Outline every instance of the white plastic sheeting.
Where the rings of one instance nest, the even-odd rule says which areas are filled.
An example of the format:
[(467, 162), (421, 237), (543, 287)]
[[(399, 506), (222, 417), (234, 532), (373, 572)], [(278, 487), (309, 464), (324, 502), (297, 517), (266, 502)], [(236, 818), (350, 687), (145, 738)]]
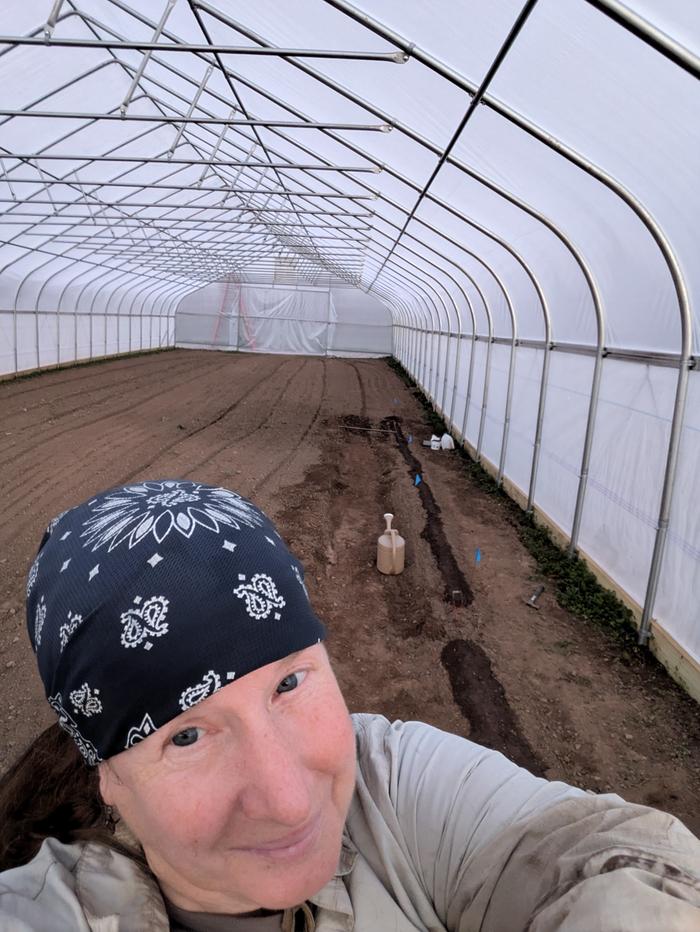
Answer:
[[(700, 337), (698, 52), (700, 27), (696, 0), (431, 0), (422, 4), (388, 0), (299, 0), (295, 3), (233, 0), (27, 0), (4, 8), (2, 30), (16, 40), (0, 46), (0, 371), (8, 373), (96, 356), (180, 343), (273, 352), (396, 352), (451, 424), (486, 459), (644, 608), (644, 625), (653, 614), (694, 659), (700, 660), (700, 529), (693, 504), (700, 494), (698, 374), (687, 371)], [(156, 39), (160, 49), (126, 47)], [(386, 312), (395, 329), (389, 341)]]
[(175, 316), (175, 345), (197, 346), (253, 352), (372, 356), (390, 355), (392, 351), (392, 322), (388, 308), (371, 296), (350, 288), (277, 285), (264, 285), (257, 283), (224, 282), (210, 285), (189, 295), (181, 301)]

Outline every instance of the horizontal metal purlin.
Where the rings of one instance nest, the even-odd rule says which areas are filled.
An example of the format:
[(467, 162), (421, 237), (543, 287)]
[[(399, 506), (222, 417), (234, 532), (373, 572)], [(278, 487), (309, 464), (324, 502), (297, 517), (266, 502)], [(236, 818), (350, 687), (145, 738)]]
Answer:
[[(179, 210), (178, 206), (171, 209), (171, 205), (161, 205), (167, 209), (169, 214), (172, 214)], [(154, 205), (144, 205), (148, 207), (152, 207)], [(341, 215), (336, 212), (336, 215), (340, 216)], [(308, 192), (305, 192), (305, 195), (308, 195)], [(349, 229), (353, 229), (351, 226)], [(309, 153), (312, 155), (313, 159), (313, 154)], [(224, 221), (219, 221), (220, 223)], [(333, 228), (333, 225), (330, 226)], [(188, 205), (188, 207), (192, 205)], [(268, 207), (268, 211), (270, 210)], [(152, 222), (152, 218), (150, 218)], [(221, 214), (218, 215), (221, 216)], [(155, 224), (152, 225), (155, 226)]]
[[(100, 212), (99, 216), (66, 212), (59, 215), (17, 210), (13, 209), (11, 214), (0, 214), (0, 222), (4, 225), (26, 225), (37, 226), (31, 220), (39, 221), (42, 225), (57, 226), (81, 226), (81, 224), (68, 224), (66, 220), (83, 220), (85, 226), (111, 227), (115, 224), (124, 225), (131, 223), (139, 224), (128, 229), (150, 229), (167, 232), (170, 228), (181, 229), (198, 229), (205, 224), (216, 224), (217, 227), (205, 227), (211, 231), (222, 225), (239, 225), (266, 222), (284, 226), (296, 227), (313, 226), (330, 231), (339, 230), (366, 231), (375, 229), (365, 224), (350, 224), (335, 222), (331, 225), (327, 223), (308, 224), (294, 223), (289, 220), (256, 221), (238, 217), (226, 217), (205, 219), (158, 217), (142, 218), (138, 216), (125, 215), (111, 216), (102, 213), (102, 207), (97, 204), (93, 206)], [(325, 216), (340, 217), (360, 217), (363, 215), (325, 211), (313, 211)], [(27, 200), (22, 202), (12, 202), (5, 198), (5, 202), (15, 203), (17, 207), (45, 203), (46, 201)], [(250, 209), (242, 207), (228, 208), (214, 207), (221, 211), (235, 210), (239, 212)], [(178, 206), (193, 210), (199, 210), (202, 205), (189, 204)], [(150, 205), (165, 208), (174, 206), (166, 204)], [(74, 205), (86, 207), (83, 201), (76, 201)], [(269, 212), (270, 208), (261, 208), (257, 211)], [(15, 217), (27, 217), (27, 220), (16, 220)], [(132, 201), (126, 206), (135, 206)]]
[(276, 127), (296, 129), (328, 129), (350, 131), (365, 131), (388, 132), (393, 128), (388, 124), (361, 124), (262, 120), (250, 119), (232, 119), (225, 117), (193, 117), (127, 113), (123, 115), (116, 113), (107, 114), (64, 111), (54, 111), (10, 110), (3, 109), (0, 113), (0, 117), (12, 118), (23, 117), (96, 121), (104, 120), (122, 122), (150, 122), (170, 124), (185, 123), (199, 125), (220, 125), (262, 127)]
[[(139, 254), (150, 255), (158, 255), (162, 253), (172, 257), (177, 257), (189, 262), (193, 261), (191, 253), (185, 254), (185, 250), (179, 250), (169, 244), (135, 243), (127, 246), (118, 244), (112, 245), (107, 244), (81, 243), (73, 243), (73, 249), (92, 249), (95, 253), (122, 255), (126, 257)], [(230, 246), (207, 250), (206, 255), (199, 258), (195, 261), (211, 261), (235, 259), (243, 251), (234, 247), (239, 246), (247, 247), (251, 245), (248, 241), (230, 245)], [(319, 246), (319, 255), (327, 254), (332, 255), (348, 254), (357, 256), (358, 260), (365, 257), (358, 254), (362, 251), (353, 246), (341, 247)], [(302, 244), (281, 244), (295, 252), (302, 248)], [(309, 244), (306, 248), (312, 254), (316, 254), (313, 244)], [(268, 237), (272, 234), (262, 233), (257, 235)], [(279, 245), (275, 237), (275, 246)], [(191, 245), (203, 245), (196, 242)], [(55, 242), (63, 240), (51, 240)], [(181, 244), (185, 247), (189, 244)]]
[[(74, 308), (68, 310), (54, 309), (49, 310), (39, 309), (40, 310), (19, 308), (15, 309), (7, 308), (0, 308), (0, 314), (34, 315), (38, 313), (41, 316), (50, 316), (55, 319), (56, 316), (62, 317), (63, 316), (72, 318), (76, 316), (89, 318), (97, 316), (119, 319), (127, 319), (131, 315), (125, 314), (120, 314), (115, 311), (100, 312), (96, 315), (95, 313), (88, 310), (81, 310)], [(170, 318), (167, 313), (157, 312), (152, 314), (148, 313), (147, 317), (160, 318)], [(210, 284), (216, 284), (216, 281), (211, 281)], [(137, 317), (140, 315), (133, 315)]]
[(133, 11), (132, 10), (132, 12), (133, 12)]
[[(313, 157), (313, 153), (309, 153), (312, 157)], [(367, 160), (372, 161), (373, 161), (375, 160), (369, 159)], [(134, 12), (132, 11), (131, 11), (132, 13)], [(169, 212), (172, 213), (172, 211)]]
[[(603, 350), (604, 357), (615, 360), (641, 363), (665, 367), (677, 368), (682, 357), (678, 354), (609, 347)], [(396, 328), (449, 337), (478, 342), (497, 344), (511, 346), (511, 337), (489, 337), (484, 334), (473, 335), (469, 333), (458, 333), (419, 328), (403, 324), (393, 324)], [(597, 351), (595, 346), (580, 344), (553, 342), (548, 345), (552, 351), (585, 356), (596, 356)], [(545, 342), (540, 340), (518, 339), (515, 344), (520, 347), (545, 350)], [(693, 369), (697, 368), (699, 356), (692, 356), (689, 368)]]
[[(42, 160), (96, 162), (117, 162), (147, 164), (161, 164), (165, 166), (174, 164), (193, 165), (201, 165), (236, 168), (241, 167), (254, 169), (271, 168), (311, 171), (359, 172), (377, 174), (382, 170), (380, 166), (338, 166), (324, 163), (312, 164), (299, 164), (283, 162), (258, 162), (236, 161), (222, 159), (149, 157), (136, 157), (132, 156), (75, 154), (63, 155), (40, 153), (10, 153), (9, 151), (3, 154), (3, 158), (9, 159), (43, 161)], [(8, 171), (12, 171), (19, 166), (15, 166)]]
[[(87, 231), (83, 234), (78, 233), (66, 234), (60, 233), (51, 235), (47, 232), (29, 232), (19, 235), (42, 237), (52, 236), (52, 241), (75, 241), (79, 243), (87, 239), (91, 241), (100, 240), (110, 244), (115, 244), (122, 241), (134, 242), (133, 233), (124, 232), (112, 235), (105, 233), (91, 233)], [(310, 234), (313, 241), (320, 240), (328, 240), (337, 244), (361, 246), (366, 240), (352, 238)], [(267, 234), (268, 230), (252, 229), (248, 231), (240, 231), (250, 236)], [(196, 244), (202, 241), (195, 239), (184, 239), (179, 241), (183, 245)], [(276, 237), (291, 237), (297, 234), (274, 231)], [(201, 233), (216, 234), (221, 235), (224, 231), (218, 230), (202, 229)], [(148, 238), (142, 238), (140, 243), (148, 243)], [(131, 228), (135, 232), (139, 232), (142, 228)]]
[(402, 51), (380, 52), (345, 50), (307, 49), (286, 49), (267, 47), (206, 44), (145, 42), (137, 41), (54, 38), (49, 39), (23, 36), (0, 36), (0, 45), (77, 48), (100, 48), (114, 51), (123, 50), (134, 50), (168, 52), (186, 52), (204, 54), (226, 54), (264, 56), (282, 56), (315, 58), (368, 60), (372, 61), (402, 64), (409, 60), (409, 55)]
[[(257, 221), (238, 219), (187, 221), (169, 220), (165, 218), (152, 218), (147, 227), (137, 218), (116, 218), (110, 223), (103, 223), (80, 214), (61, 214), (61, 219), (52, 216), (42, 220), (40, 215), (29, 213), (27, 217), (35, 219), (39, 216), (42, 226), (73, 226), (105, 228), (113, 230), (121, 228), (135, 232), (169, 232), (172, 228), (179, 232), (193, 230), (211, 233), (223, 233), (222, 227), (245, 225), (252, 227)], [(358, 226), (339, 224), (332, 226), (313, 223), (304, 224), (285, 221), (274, 225), (302, 230), (311, 229), (336, 230), (340, 232), (365, 232), (373, 229), (366, 226)], [(28, 220), (6, 219), (0, 214), (0, 226), (16, 225), (20, 226), (37, 226)], [(28, 236), (48, 236), (49, 232), (36, 232), (28, 231), (17, 235)], [(85, 219), (86, 223), (79, 225), (68, 223), (72, 219)], [(335, 237), (310, 234), (314, 239), (321, 238), (335, 239)], [(97, 236), (86, 231), (85, 236)], [(356, 241), (351, 237), (344, 237), (349, 241)], [(13, 212), (13, 218), (22, 212)], [(217, 227), (206, 226), (213, 222)], [(166, 226), (158, 226), (154, 224), (169, 224)], [(131, 222), (138, 225), (127, 226)], [(250, 228), (251, 233), (258, 230)]]
[[(98, 210), (113, 208), (118, 209), (137, 207), (165, 210), (215, 210), (220, 211), (226, 209), (232, 211), (258, 213), (286, 213), (320, 215), (363, 218), (372, 217), (370, 213), (361, 214), (343, 211), (309, 210), (304, 208), (248, 207), (235, 205), (228, 208), (223, 208), (219, 205), (183, 204), (138, 202), (128, 201), (110, 203), (102, 202), (91, 205)], [(79, 206), (83, 203), (79, 198), (73, 201), (41, 199), (35, 199), (31, 196), (20, 202), (7, 198), (0, 198), (0, 203), (31, 205), (60, 205)], [(90, 215), (86, 214), (85, 219), (90, 220)], [(143, 218), (147, 220), (155, 218)], [(55, 216), (51, 213), (49, 217)]]
[[(72, 257), (62, 254), (52, 253), (39, 246), (30, 248), (20, 244), (13, 244), (18, 248), (31, 252), (49, 256), (52, 259), (65, 259), (70, 262)], [(151, 274), (147, 271), (138, 271), (130, 270), (141, 278), (172, 283), (172, 279), (162, 278), (158, 276)], [(79, 261), (83, 264), (92, 266), (98, 269), (105, 269), (104, 264), (95, 262), (88, 258), (74, 259), (74, 261)], [(191, 274), (177, 279), (178, 282), (191, 282), (204, 280), (204, 276), (196, 277)], [(108, 266), (107, 269), (112, 272), (120, 272), (119, 268)]]
[[(37, 185), (41, 188), (60, 185), (92, 187), (99, 188), (105, 187), (134, 188), (141, 190), (159, 190), (192, 191), (225, 194), (284, 196), (317, 197), (329, 199), (366, 200), (376, 200), (374, 194), (358, 195), (283, 190), (272, 190), (264, 188), (230, 188), (224, 187), (166, 184), (145, 182), (103, 181), (65, 178), (51, 179), (26, 179), (12, 177), (12, 183)], [(93, 195), (95, 191), (86, 191), (86, 195)]]

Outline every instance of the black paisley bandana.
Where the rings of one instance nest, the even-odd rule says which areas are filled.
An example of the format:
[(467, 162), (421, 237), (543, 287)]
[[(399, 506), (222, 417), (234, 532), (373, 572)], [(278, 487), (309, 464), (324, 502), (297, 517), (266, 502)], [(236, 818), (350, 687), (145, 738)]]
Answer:
[(303, 579), (303, 570), (263, 511), (232, 491), (191, 481), (163, 480), (137, 483), (109, 490), (51, 520), (27, 579), (27, 614), (29, 633), (48, 701), (90, 765), (127, 749), (192, 706), (248, 673), (324, 639), (326, 631), (311, 609)]

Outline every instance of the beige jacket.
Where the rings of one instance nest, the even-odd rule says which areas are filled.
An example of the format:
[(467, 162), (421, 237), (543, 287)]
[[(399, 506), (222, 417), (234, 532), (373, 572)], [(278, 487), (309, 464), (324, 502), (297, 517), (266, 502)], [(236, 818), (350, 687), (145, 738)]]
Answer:
[[(676, 818), (648, 808), (628, 804), (615, 795), (593, 796), (568, 786), (536, 778), (494, 752), (421, 723), (390, 723), (378, 715), (354, 715), (358, 749), (358, 777), (337, 874), (315, 897), (317, 932), (409, 932), (417, 930), (464, 932), (700, 932), (700, 843)], [(55, 932), (165, 932), (169, 925), (158, 886), (128, 859), (97, 845), (63, 845), (49, 838), (31, 863), (0, 875), (0, 930)]]

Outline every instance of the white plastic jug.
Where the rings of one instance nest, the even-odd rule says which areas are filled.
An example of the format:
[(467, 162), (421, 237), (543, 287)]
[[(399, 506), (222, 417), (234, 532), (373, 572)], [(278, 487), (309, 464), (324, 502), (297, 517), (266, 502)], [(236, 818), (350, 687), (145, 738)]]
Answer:
[(387, 575), (398, 575), (403, 571), (405, 562), (405, 541), (399, 534), (397, 530), (390, 526), (394, 516), (390, 512), (383, 515), (386, 522), (386, 529), (377, 542), (377, 567), (380, 572)]

